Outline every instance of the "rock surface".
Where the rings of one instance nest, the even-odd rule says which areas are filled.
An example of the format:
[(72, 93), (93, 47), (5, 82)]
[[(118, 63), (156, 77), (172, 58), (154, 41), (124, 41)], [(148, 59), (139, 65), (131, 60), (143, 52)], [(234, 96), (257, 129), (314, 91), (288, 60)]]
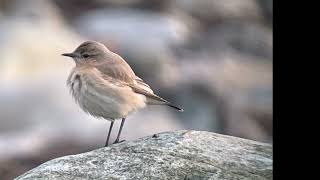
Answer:
[(104, 148), (81, 154), (66, 156), (49, 161), (35, 168), (16, 178), (17, 180), (36, 179), (272, 179), (272, 164), (273, 166), (272, 146), (268, 144), (202, 131), (192, 131), (180, 130), (180, 131), (161, 133), (156, 137), (147, 137), (134, 141), (130, 141), (117, 144)]

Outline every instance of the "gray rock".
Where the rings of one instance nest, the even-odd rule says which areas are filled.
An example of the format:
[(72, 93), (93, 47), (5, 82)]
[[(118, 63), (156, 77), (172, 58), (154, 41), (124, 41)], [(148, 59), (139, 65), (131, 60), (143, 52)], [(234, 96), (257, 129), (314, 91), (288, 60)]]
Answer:
[(17, 180), (36, 179), (272, 179), (272, 166), (273, 162), (272, 158), (272, 146), (268, 144), (202, 131), (188, 131), (182, 130), (180, 131), (162, 133), (157, 137), (146, 137), (138, 140), (121, 143), (82, 154), (66, 156), (49, 161), (35, 168), (16, 178)]

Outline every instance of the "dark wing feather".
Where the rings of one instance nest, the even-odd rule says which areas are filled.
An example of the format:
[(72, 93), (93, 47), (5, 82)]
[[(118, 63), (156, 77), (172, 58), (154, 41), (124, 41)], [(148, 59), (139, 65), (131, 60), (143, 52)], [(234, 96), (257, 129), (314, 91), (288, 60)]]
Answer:
[(150, 88), (146, 88), (142, 86), (141, 85), (139, 82), (140, 81), (136, 81), (139, 83), (135, 85), (130, 85), (130, 86), (133, 90), (135, 92), (139, 94), (145, 95), (147, 97), (148, 103), (149, 104), (165, 104), (169, 103), (169, 102), (162, 98), (154, 94), (152, 90)]

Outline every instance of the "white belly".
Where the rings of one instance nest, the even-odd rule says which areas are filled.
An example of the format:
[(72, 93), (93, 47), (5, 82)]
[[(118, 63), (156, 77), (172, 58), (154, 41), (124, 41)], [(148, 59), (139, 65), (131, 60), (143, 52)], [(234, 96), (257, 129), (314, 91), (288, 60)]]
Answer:
[(146, 97), (137, 93), (133, 92), (131, 88), (126, 86), (120, 86), (104, 82), (103, 84), (96, 83), (94, 80), (85, 76), (75, 75), (71, 75), (70, 81), (68, 84), (73, 95), (76, 101), (84, 111), (96, 117), (100, 117), (111, 120), (122, 118), (124, 118), (130, 113), (146, 106)]

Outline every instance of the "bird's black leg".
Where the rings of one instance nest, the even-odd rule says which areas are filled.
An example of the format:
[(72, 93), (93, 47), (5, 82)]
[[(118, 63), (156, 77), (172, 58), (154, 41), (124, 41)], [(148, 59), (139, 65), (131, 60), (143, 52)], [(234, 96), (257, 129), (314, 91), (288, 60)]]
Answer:
[(112, 128), (114, 124), (114, 120), (113, 122), (112, 120), (110, 125), (108, 134), (107, 139), (105, 145), (106, 148), (108, 145), (109, 139), (111, 134)]
[(122, 118), (122, 119), (119, 131), (116, 139), (114, 143), (115, 144), (121, 142), (119, 141), (122, 130), (123, 127), (125, 122), (125, 118)]

